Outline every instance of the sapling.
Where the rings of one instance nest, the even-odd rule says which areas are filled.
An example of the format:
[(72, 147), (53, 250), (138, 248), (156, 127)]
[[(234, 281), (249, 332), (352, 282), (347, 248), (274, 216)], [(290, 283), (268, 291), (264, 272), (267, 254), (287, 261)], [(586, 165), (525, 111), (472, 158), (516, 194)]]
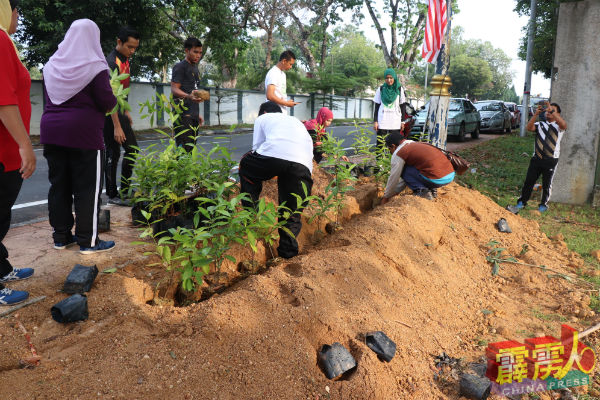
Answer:
[(378, 136), (377, 139), (379, 144), (376, 148), (375, 152), (376, 156), (375, 158), (377, 163), (375, 175), (375, 180), (378, 187), (384, 186), (389, 176), (391, 169), (391, 155), (382, 137)]
[(364, 171), (367, 165), (372, 161), (374, 157), (373, 146), (371, 143), (373, 133), (370, 129), (360, 125), (355, 119), (354, 121), (354, 125), (356, 129), (348, 133), (348, 135), (353, 135), (353, 139), (352, 147), (355, 155), (359, 157), (359, 161), (358, 164)]
[(335, 212), (335, 222), (339, 223), (339, 217), (344, 201), (345, 194), (354, 189), (350, 182), (357, 180), (350, 172), (357, 166), (345, 160), (345, 151), (343, 147), (343, 139), (339, 139), (332, 136), (326, 136), (323, 140), (322, 148), (326, 156), (321, 164), (323, 168), (332, 170), (333, 178), (329, 183), (325, 189), (326, 195), (324, 207), (328, 209), (330, 204), (333, 204), (333, 208)]
[(131, 107), (127, 101), (127, 97), (130, 91), (130, 88), (124, 88), (121, 82), (129, 77), (129, 74), (120, 74), (118, 68), (115, 68), (110, 74), (110, 83), (113, 93), (117, 100), (117, 103), (113, 109), (105, 115), (110, 115), (118, 111), (119, 112), (123, 113), (126, 111), (130, 111)]

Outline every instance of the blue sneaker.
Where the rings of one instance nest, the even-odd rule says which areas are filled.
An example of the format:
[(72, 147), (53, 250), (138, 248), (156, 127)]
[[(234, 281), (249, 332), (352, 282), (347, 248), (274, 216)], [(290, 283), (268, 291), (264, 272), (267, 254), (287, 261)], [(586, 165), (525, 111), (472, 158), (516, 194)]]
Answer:
[(525, 206), (524, 205), (521, 201), (518, 201), (516, 205), (514, 206), (515, 208), (520, 210), (521, 209)]
[(544, 205), (540, 205), (538, 208), (538, 211), (542, 213), (548, 210), (548, 207)]
[(29, 296), (28, 292), (24, 291), (18, 291), (6, 288), (0, 290), (0, 305), (12, 305), (17, 304), (26, 300)]
[(77, 242), (77, 237), (74, 235), (73, 235), (70, 240), (65, 243), (57, 242), (54, 243), (54, 249), (61, 250), (63, 250), (72, 245), (76, 244)]
[(10, 273), (0, 279), (0, 283), (4, 283), (14, 281), (27, 279), (31, 277), (34, 273), (34, 269), (30, 268), (21, 268), (23, 269), (14, 268)]
[(113, 241), (107, 241), (99, 240), (97, 245), (93, 247), (86, 247), (80, 246), (80, 253), (83, 254), (92, 254), (100, 252), (108, 251), (114, 248), (115, 246), (115, 242)]

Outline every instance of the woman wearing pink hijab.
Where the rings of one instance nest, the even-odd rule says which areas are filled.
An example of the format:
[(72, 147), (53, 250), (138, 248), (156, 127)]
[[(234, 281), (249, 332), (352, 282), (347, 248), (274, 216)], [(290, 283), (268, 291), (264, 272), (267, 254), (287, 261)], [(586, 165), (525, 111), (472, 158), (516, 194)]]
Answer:
[[(40, 140), (44, 147), (44, 156), (48, 161), (50, 188), (48, 197), (49, 219), (53, 230), (54, 248), (61, 250), (72, 244), (79, 244), (81, 254), (91, 254), (112, 249), (116, 244), (112, 241), (101, 241), (98, 236), (98, 214), (102, 189), (102, 154), (104, 149), (103, 132), (105, 114), (115, 106), (116, 100), (110, 85), (109, 68), (100, 45), (100, 31), (96, 24), (88, 19), (81, 19), (73, 22), (60, 45), (43, 69), (45, 104), (41, 122)], [(72, 209), (74, 203), (76, 220), (73, 219)], [(71, 231), (75, 223), (75, 236)]]
[(321, 150), (320, 146), (327, 134), (325, 129), (330, 126), (333, 120), (333, 112), (326, 107), (323, 107), (319, 110), (316, 118), (304, 122), (305, 127), (309, 133), (313, 141), (314, 150), (313, 151), (314, 160), (318, 163), (322, 160), (324, 152)]

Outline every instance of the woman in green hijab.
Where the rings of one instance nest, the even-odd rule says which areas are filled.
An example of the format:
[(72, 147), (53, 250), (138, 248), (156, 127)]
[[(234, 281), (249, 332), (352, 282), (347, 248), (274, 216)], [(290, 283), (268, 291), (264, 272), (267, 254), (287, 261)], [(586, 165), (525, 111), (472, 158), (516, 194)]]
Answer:
[(381, 147), (383, 139), (390, 133), (400, 133), (403, 126), (402, 117), (402, 113), (400, 105), (406, 101), (404, 93), (398, 81), (396, 72), (391, 68), (387, 68), (384, 73), (385, 82), (376, 92), (374, 98), (374, 128), (377, 134), (378, 140), (378, 147)]

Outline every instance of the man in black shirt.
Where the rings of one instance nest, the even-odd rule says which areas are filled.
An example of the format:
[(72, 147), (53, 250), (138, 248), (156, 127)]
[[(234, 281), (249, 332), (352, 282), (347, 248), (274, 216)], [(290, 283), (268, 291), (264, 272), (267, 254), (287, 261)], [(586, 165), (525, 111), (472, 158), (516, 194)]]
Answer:
[[(119, 112), (106, 117), (104, 126), (105, 156), (105, 173), (106, 191), (110, 204), (129, 205), (124, 199), (128, 197), (129, 179), (132, 174), (134, 162), (130, 159), (136, 155), (137, 140), (132, 129), (132, 118), (128, 110), (123, 113)], [(129, 59), (138, 48), (140, 36), (138, 32), (129, 27), (122, 27), (119, 32), (117, 38), (117, 45), (107, 57), (107, 62), (111, 71), (118, 69), (120, 74), (130, 74)], [(125, 151), (121, 172), (121, 184), (120, 193), (117, 187), (117, 169), (122, 145)], [(130, 84), (130, 77), (121, 81), (124, 88), (128, 88)]]
[(200, 81), (198, 68), (198, 64), (202, 55), (202, 43), (196, 38), (190, 37), (184, 42), (185, 58), (174, 66), (172, 71), (171, 90), (173, 97), (180, 100), (185, 108), (181, 116), (180, 120), (175, 123), (176, 144), (187, 149), (190, 146), (195, 145), (195, 139), (197, 128), (205, 122), (199, 112), (199, 104), (203, 100), (193, 95), (194, 91), (199, 89)]

